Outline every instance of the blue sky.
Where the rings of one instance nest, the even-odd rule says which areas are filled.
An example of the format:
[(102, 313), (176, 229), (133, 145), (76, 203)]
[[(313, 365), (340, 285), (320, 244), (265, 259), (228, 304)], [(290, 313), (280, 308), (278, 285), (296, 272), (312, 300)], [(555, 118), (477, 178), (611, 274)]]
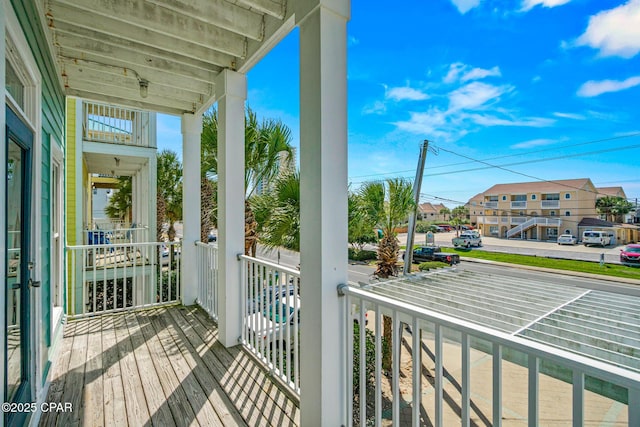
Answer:
[[(451, 0), (401, 1), (390, 7), (388, 1), (352, 1), (352, 16), (348, 25), (349, 179), (354, 189), (364, 181), (400, 176), (414, 178), (420, 144), (425, 138), (440, 149), (428, 154), (422, 189), (423, 201), (442, 201), (453, 207), (498, 183), (590, 177), (597, 186), (623, 186), (629, 198), (640, 198), (640, 0)], [(296, 29), (248, 74), (248, 104), (262, 117), (279, 118), (292, 129), (294, 145), (299, 146), (299, 122), (298, 33)], [(161, 115), (158, 120), (159, 147), (180, 150), (180, 119)]]

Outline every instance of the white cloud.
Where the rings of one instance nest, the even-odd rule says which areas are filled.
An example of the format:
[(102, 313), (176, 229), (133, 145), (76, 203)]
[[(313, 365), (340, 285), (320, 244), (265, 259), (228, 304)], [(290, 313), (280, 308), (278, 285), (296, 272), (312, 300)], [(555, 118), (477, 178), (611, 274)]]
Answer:
[(564, 118), (576, 120), (586, 120), (586, 118), (584, 115), (571, 113), (554, 112), (553, 115), (560, 118)]
[(524, 141), (510, 146), (510, 148), (515, 149), (524, 149), (542, 146), (551, 145), (557, 142), (556, 140), (548, 139), (534, 139), (532, 140)]
[(468, 65), (458, 62), (450, 64), (449, 70), (443, 80), (446, 83), (453, 83), (457, 81), (466, 82), (466, 81), (479, 80), (488, 77), (494, 76), (499, 77), (501, 76), (501, 71), (497, 65), (490, 69), (476, 68), (472, 68)]
[(416, 101), (428, 99), (429, 97), (427, 94), (416, 89), (407, 86), (405, 87), (397, 87), (386, 90), (386, 98), (396, 101), (400, 101), (407, 100)]
[(348, 45), (350, 46), (354, 46), (359, 44), (360, 43), (359, 39), (354, 36), (348, 36)]
[(488, 115), (473, 114), (468, 116), (475, 124), (486, 126), (498, 126), (521, 127), (547, 127), (554, 124), (555, 120), (547, 118), (536, 117), (514, 118), (510, 117), (504, 118)]
[(571, 0), (523, 0), (521, 10), (526, 11), (530, 10), (536, 6), (540, 5), (547, 8), (551, 8), (563, 5), (569, 2)]
[(463, 75), (460, 79), (463, 83), (464, 82), (472, 80), (477, 80), (492, 76), (501, 77), (501, 72), (498, 66), (494, 66), (493, 68), (489, 69), (475, 68), (469, 71)]
[(480, 82), (472, 82), (454, 91), (449, 94), (449, 109), (452, 110), (473, 109), (477, 109), (481, 107), (489, 101), (496, 100), (503, 94), (511, 90), (511, 88), (507, 86), (495, 86)]
[(386, 106), (384, 102), (380, 101), (375, 101), (373, 104), (365, 106), (363, 109), (362, 113), (365, 114), (384, 114), (386, 111)]
[(640, 85), (640, 76), (634, 76), (622, 81), (612, 80), (593, 81), (593, 80), (585, 82), (578, 90), (577, 95), (583, 97), (594, 97), (605, 93), (621, 91)]
[(464, 14), (470, 10), (476, 7), (480, 4), (481, 0), (451, 0), (451, 1), (461, 14)]
[(629, 0), (628, 2), (613, 9), (603, 11), (591, 17), (587, 28), (584, 34), (579, 37), (576, 43), (579, 45), (585, 45), (600, 50), (600, 54), (604, 56), (619, 56), (625, 58), (631, 58), (640, 52), (640, 0)]

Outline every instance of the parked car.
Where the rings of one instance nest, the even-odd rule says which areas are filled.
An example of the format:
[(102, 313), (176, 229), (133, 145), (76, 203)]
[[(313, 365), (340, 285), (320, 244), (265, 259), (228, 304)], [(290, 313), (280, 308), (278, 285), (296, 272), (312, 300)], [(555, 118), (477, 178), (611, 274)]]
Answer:
[(603, 247), (610, 245), (611, 241), (611, 236), (612, 236), (609, 232), (603, 231), (598, 231), (588, 230), (583, 232), (582, 241), (585, 246), (592, 245), (599, 245)]
[(628, 244), (625, 248), (621, 249), (620, 256), (620, 262), (625, 265), (632, 266), (640, 266), (640, 244)]
[(266, 288), (266, 292), (262, 292), (252, 298), (247, 300), (247, 309), (248, 313), (253, 313), (262, 311), (264, 307), (270, 306), (272, 302), (274, 302), (284, 297), (295, 295), (295, 291), (296, 289), (292, 282), (288, 285), (276, 286), (270, 286)]
[[(259, 310), (247, 317), (247, 324), (251, 333), (258, 339), (264, 340), (267, 346), (274, 346), (280, 349), (280, 340), (282, 339), (282, 348), (288, 349), (287, 343), (292, 341), (294, 337), (298, 332), (300, 320), (300, 297), (296, 295), (290, 295), (285, 298), (275, 301), (263, 310)], [(290, 336), (287, 336), (287, 325), (290, 325), (288, 332)]]
[[(419, 247), (413, 250), (413, 254), (412, 259), (413, 263), (418, 263), (430, 261), (438, 261), (446, 263), (450, 265), (459, 264), (460, 262), (460, 258), (458, 254), (448, 253), (442, 252), (440, 247), (430, 246), (422, 246), (424, 247)], [(405, 254), (403, 254), (403, 259), (405, 258)]]
[(570, 234), (563, 234), (558, 237), (557, 242), (560, 245), (573, 245), (577, 244), (577, 237)]
[(445, 232), (449, 232), (453, 230), (453, 227), (451, 225), (447, 224), (437, 224), (438, 227), (442, 229), (444, 229)]
[(477, 231), (469, 230), (461, 233), (459, 237), (452, 238), (452, 242), (455, 247), (464, 247), (469, 248), (473, 246), (479, 247), (482, 246), (482, 241), (480, 235)]

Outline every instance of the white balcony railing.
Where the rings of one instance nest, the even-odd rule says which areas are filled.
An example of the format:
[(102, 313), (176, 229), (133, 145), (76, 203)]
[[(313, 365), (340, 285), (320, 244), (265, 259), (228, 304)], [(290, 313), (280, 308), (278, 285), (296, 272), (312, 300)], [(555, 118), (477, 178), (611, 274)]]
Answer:
[(498, 201), (485, 201), (484, 203), (484, 207), (487, 209), (497, 209), (498, 207)]
[(525, 201), (511, 201), (511, 209), (525, 209), (527, 205), (527, 202)]
[[(366, 354), (365, 334), (359, 334), (358, 364), (354, 366), (354, 338), (352, 322), (347, 322), (347, 397), (349, 417), (357, 425), (381, 425), (383, 417), (383, 401), (390, 405), (393, 425), (423, 426), (425, 413), (435, 426), (460, 424), (469, 426), (472, 416), (477, 416), (477, 404), (488, 404), (489, 412), (485, 420), (495, 426), (503, 425), (504, 405), (514, 387), (525, 392), (524, 416), (531, 426), (541, 425), (540, 413), (557, 403), (545, 397), (553, 391), (540, 388), (549, 386), (550, 377), (541, 371), (541, 365), (552, 364), (568, 374), (561, 384), (567, 384), (569, 398), (565, 404), (570, 407), (566, 421), (578, 427), (588, 424), (585, 408), (592, 409), (592, 392), (587, 396), (586, 384), (596, 379), (605, 391), (609, 387), (621, 387), (627, 397), (627, 423), (628, 427), (640, 425), (640, 373), (629, 370), (546, 345), (398, 301), (356, 287), (340, 286), (339, 293), (347, 298), (345, 308), (356, 303), (362, 313), (369, 309), (369, 319), (374, 318), (375, 337), (373, 345), (375, 353), (375, 368), (368, 370), (366, 360), (372, 356)], [(389, 378), (392, 386), (385, 393), (383, 385), (382, 356), (381, 321), (382, 313), (392, 318), (392, 368)], [(471, 371), (474, 366), (485, 360), (491, 363), (491, 373), (489, 383), (490, 403), (482, 398), (471, 399)], [(446, 404), (455, 398), (444, 389), (452, 381), (458, 389), (459, 397), (455, 404), (460, 407), (456, 420), (446, 417)], [(401, 345), (402, 324), (411, 326), (411, 338)], [(523, 371), (516, 376), (510, 374), (503, 379), (503, 371), (512, 368)], [(354, 390), (353, 372), (359, 372), (359, 388)], [(518, 364), (514, 365), (507, 360), (514, 354), (521, 356)], [(454, 379), (449, 368), (445, 367), (445, 356), (449, 366), (454, 364), (457, 373)], [(410, 379), (411, 387), (406, 383), (400, 396), (401, 378)], [(399, 354), (403, 354), (402, 366), (411, 366), (411, 372), (402, 371)], [(429, 378), (433, 378), (433, 384), (423, 383), (425, 369)], [(409, 409), (411, 414), (410, 420), (402, 417)], [(423, 399), (435, 401), (425, 407)], [(460, 346), (452, 352), (452, 343), (456, 343)], [(427, 339), (431, 348), (424, 349)], [(410, 401), (405, 401), (405, 395), (410, 395)], [(388, 423), (388, 413), (383, 421)], [(372, 405), (367, 402), (373, 399)]]
[(152, 125), (149, 112), (105, 104), (92, 102), (83, 102), (83, 138), (88, 141), (148, 147), (155, 147), (155, 142), (152, 137)]
[(480, 223), (489, 224), (498, 224), (498, 217), (494, 216), (482, 216), (484, 217), (479, 217), (478, 219)]
[(510, 220), (511, 224), (522, 224), (526, 222), (527, 222), (527, 217), (511, 217)]
[(197, 276), (198, 284), (198, 294), (196, 303), (200, 305), (216, 322), (219, 314), (218, 302), (218, 264), (218, 246), (214, 243), (210, 243), (196, 242), (196, 250), (198, 274)]
[(104, 228), (88, 230), (83, 230), (83, 242), (85, 245), (104, 244), (117, 244), (132, 243), (149, 242), (148, 227), (134, 227), (125, 228), (118, 226), (111, 228)]
[(293, 392), (300, 395), (300, 343), (299, 337), (300, 301), (299, 293), (300, 285), (300, 271), (242, 255), (241, 260), (243, 316), (242, 343), (268, 367), (272, 373), (286, 383)]
[(107, 244), (73, 246), (67, 247), (67, 282), (69, 286), (67, 296), (67, 314), (71, 317), (76, 317), (177, 302), (181, 299), (180, 266), (181, 243), (152, 242), (148, 243)]
[(554, 208), (559, 208), (560, 206), (560, 201), (558, 200), (542, 200), (541, 202), (541, 206), (543, 209)]

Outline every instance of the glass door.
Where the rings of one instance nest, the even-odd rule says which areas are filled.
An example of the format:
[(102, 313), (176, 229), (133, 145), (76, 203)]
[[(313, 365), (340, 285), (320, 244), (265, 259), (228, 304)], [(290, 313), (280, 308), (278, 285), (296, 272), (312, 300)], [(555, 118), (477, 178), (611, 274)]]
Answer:
[[(31, 283), (30, 270), (32, 266), (30, 259), (30, 237), (31, 154), (33, 134), (7, 105), (7, 118), (6, 151), (7, 156), (6, 197), (5, 203), (6, 209), (6, 272), (5, 283), (6, 301), (5, 368), (5, 397), (7, 402), (31, 402), (30, 354), (31, 346), (29, 319), (30, 315), (30, 288)], [(27, 414), (15, 414), (16, 420), (9, 414), (8, 425), (21, 422), (17, 418)]]

